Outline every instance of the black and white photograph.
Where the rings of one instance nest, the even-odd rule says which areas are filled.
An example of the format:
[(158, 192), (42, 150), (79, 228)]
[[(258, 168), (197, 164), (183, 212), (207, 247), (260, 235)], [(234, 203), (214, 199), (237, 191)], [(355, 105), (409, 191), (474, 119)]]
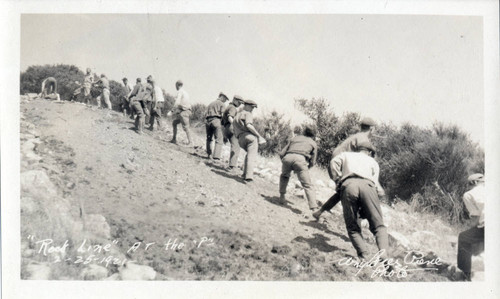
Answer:
[(92, 298), (258, 298), (356, 297), (358, 290), (369, 296), (447, 297), (498, 297), (498, 239), (497, 161), (498, 131), (498, 5), (497, 1), (443, 1), (441, 7), (416, 1), (377, 1), (359, 6), (340, 3), (267, 1), (213, 2), (214, 6), (179, 1), (147, 2), (135, 11), (141, 2), (85, 2), (80, 6), (59, 1), (4, 3), (15, 29), (5, 29), (10, 41), (2, 73), (9, 98), (2, 100), (2, 259), (4, 296)]

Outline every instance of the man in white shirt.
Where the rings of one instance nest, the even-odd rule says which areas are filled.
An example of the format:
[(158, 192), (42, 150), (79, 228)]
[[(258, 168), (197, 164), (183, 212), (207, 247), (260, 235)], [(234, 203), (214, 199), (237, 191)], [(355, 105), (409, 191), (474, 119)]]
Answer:
[(476, 255), (484, 251), (484, 211), (485, 193), (484, 178), (483, 174), (474, 174), (468, 177), (468, 182), (473, 188), (464, 194), (463, 199), (467, 210), (474, 223), (473, 227), (460, 233), (458, 239), (458, 246), (457, 265), (464, 275), (464, 279), (470, 281), (471, 279), (471, 261), (472, 255)]
[(176, 98), (172, 111), (173, 111), (173, 124), (172, 122), (173, 130), (173, 137), (171, 141), (173, 143), (177, 143), (177, 127), (180, 122), (183, 128), (186, 133), (188, 141), (187, 145), (192, 145), (192, 141), (190, 133), (189, 125), (189, 118), (191, 114), (191, 106), (188, 93), (183, 89), (183, 82), (179, 80), (176, 83), (176, 88), (178, 92)]
[(381, 250), (381, 257), (385, 257), (389, 247), (387, 229), (383, 222), (383, 218), (379, 198), (385, 196), (385, 193), (379, 182), (379, 166), (373, 157), (375, 153), (375, 149), (371, 143), (366, 141), (362, 141), (357, 144), (357, 152), (343, 152), (332, 159), (330, 163), (330, 170), (332, 174), (332, 178), (337, 184), (341, 184), (340, 195), (343, 208), (344, 219), (349, 237), (360, 258), (364, 259), (368, 259), (368, 250), (361, 234), (360, 218), (364, 218), (368, 220), (370, 231), (374, 234), (379, 250)]

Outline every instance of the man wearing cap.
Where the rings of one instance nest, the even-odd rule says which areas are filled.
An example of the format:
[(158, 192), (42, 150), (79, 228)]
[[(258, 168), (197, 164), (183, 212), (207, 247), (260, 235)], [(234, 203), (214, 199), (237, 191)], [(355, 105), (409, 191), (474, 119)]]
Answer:
[(385, 259), (389, 247), (387, 229), (383, 222), (383, 218), (379, 198), (385, 196), (385, 193), (379, 182), (379, 166), (373, 157), (375, 153), (373, 145), (366, 141), (360, 141), (356, 147), (358, 152), (342, 152), (331, 160), (330, 165), (333, 180), (341, 184), (340, 195), (347, 232), (352, 243), (357, 252), (359, 258), (364, 259), (368, 259), (368, 250), (361, 234), (360, 218), (364, 218), (368, 220), (370, 231), (374, 234), (378, 248), (381, 252), (381, 257)]
[[(206, 151), (209, 158), (213, 158), (215, 160), (220, 160), (221, 156), (223, 140), (223, 135), (221, 121), (224, 111), (224, 104), (228, 99), (226, 95), (221, 92), (216, 100), (210, 103), (207, 108), (206, 117), (206, 133), (207, 137), (206, 142)], [(215, 134), (215, 143), (213, 153), (212, 151), (211, 144)]]
[[(351, 152), (356, 151), (358, 143), (369, 142), (373, 131), (376, 125), (375, 121), (368, 117), (361, 119), (360, 132), (350, 136), (334, 149), (332, 156), (333, 158), (344, 152)], [(341, 186), (337, 186), (336, 192), (324, 203), (320, 209), (316, 211), (313, 215), (318, 220), (320, 216), (324, 211), (329, 211), (341, 200), (339, 194), (338, 190)], [(331, 179), (333, 174), (330, 172), (330, 168), (327, 168)]]
[(142, 90), (144, 89), (141, 82), (141, 78), (137, 78), (135, 87), (130, 94), (128, 98), (131, 106), (131, 114), (136, 114), (135, 123), (136, 132), (142, 135), (145, 121), (145, 114), (143, 108), (143, 104), (141, 96), (143, 94)]
[(222, 119), (222, 124), (224, 127), (224, 135), (226, 139), (230, 141), (230, 149), (229, 170), (233, 170), (237, 167), (239, 154), (240, 150), (239, 141), (234, 132), (234, 120), (236, 116), (238, 108), (243, 103), (243, 98), (235, 94), (232, 101), (225, 110)]
[(252, 112), (254, 108), (258, 108), (256, 102), (252, 100), (245, 100), (243, 110), (237, 114), (234, 120), (234, 130), (239, 142), (239, 146), (247, 152), (245, 159), (243, 173), (244, 182), (249, 182), (253, 181), (253, 173), (255, 161), (258, 153), (258, 145), (267, 142), (257, 131), (253, 125), (253, 117)]
[(110, 101), (110, 87), (109, 82), (105, 74), (101, 74), (101, 77), (99, 81), (98, 80), (98, 84), (102, 89), (101, 95), (98, 99), (98, 104), (99, 108), (101, 106), (100, 102), (100, 98), (101, 98), (103, 99), (108, 109), (112, 110), (112, 105)]
[(464, 194), (463, 198), (465, 206), (474, 224), (473, 227), (460, 233), (458, 237), (458, 245), (457, 266), (462, 272), (465, 280), (470, 281), (472, 276), (471, 267), (471, 261), (472, 255), (476, 255), (484, 251), (484, 210), (485, 194), (484, 175), (479, 173), (468, 176), (468, 183), (473, 188)]
[(173, 137), (171, 141), (173, 143), (177, 143), (176, 136), (177, 138), (177, 127), (180, 122), (183, 128), (186, 133), (188, 141), (187, 145), (191, 145), (192, 141), (189, 126), (189, 118), (191, 114), (191, 106), (188, 93), (184, 90), (183, 86), (183, 82), (180, 80), (176, 82), (176, 88), (178, 92), (176, 98), (173, 108), (173, 120), (172, 124), (173, 128)]
[(282, 169), (279, 186), (280, 197), (280, 201), (283, 205), (286, 201), (286, 190), (289, 180), (291, 172), (295, 172), (305, 191), (306, 197), (308, 201), (309, 207), (314, 213), (318, 208), (316, 198), (309, 172), (309, 169), (315, 165), (317, 156), (317, 145), (314, 139), (316, 135), (316, 129), (308, 124), (304, 129), (304, 133), (303, 135), (298, 131), (296, 136), (292, 138), (288, 145), (281, 151), (280, 155), (282, 163)]

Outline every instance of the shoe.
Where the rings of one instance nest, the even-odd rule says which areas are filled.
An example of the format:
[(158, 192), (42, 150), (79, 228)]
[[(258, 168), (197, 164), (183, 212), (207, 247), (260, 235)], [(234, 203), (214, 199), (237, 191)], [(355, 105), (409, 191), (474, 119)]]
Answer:
[(287, 203), (286, 196), (283, 194), (281, 194), (278, 202), (280, 205), (286, 205)]
[(321, 215), (323, 211), (319, 208), (318, 209), (314, 209), (312, 215), (316, 220), (319, 220)]
[(173, 139), (169, 141), (171, 142), (169, 143), (176, 144), (177, 144), (177, 141), (174, 139)]
[(249, 178), (245, 178), (244, 181), (245, 184), (249, 184), (253, 182), (253, 179)]

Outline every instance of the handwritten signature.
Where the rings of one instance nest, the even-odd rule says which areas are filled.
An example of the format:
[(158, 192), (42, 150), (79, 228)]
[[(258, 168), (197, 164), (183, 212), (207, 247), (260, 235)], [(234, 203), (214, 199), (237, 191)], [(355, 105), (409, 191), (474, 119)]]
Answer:
[(424, 253), (417, 251), (408, 251), (401, 262), (398, 258), (383, 258), (385, 251), (380, 249), (370, 260), (361, 260), (351, 257), (341, 258), (335, 262), (340, 266), (352, 266), (359, 270), (355, 274), (356, 277), (362, 270), (369, 269), (372, 271), (371, 278), (377, 277), (393, 277), (402, 278), (407, 277), (409, 272), (418, 271), (429, 271), (438, 270), (438, 268), (432, 266), (438, 266), (443, 264), (439, 257), (432, 259), (425, 259)]

